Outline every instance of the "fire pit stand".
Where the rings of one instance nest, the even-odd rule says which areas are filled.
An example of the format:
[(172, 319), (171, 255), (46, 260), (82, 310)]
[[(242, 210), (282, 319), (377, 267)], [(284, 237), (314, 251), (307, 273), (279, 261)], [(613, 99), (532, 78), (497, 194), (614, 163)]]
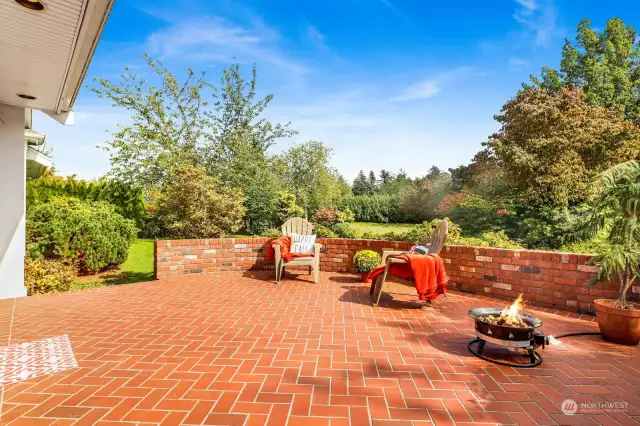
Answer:
[[(499, 316), (503, 310), (496, 308), (474, 308), (469, 311), (469, 316), (475, 320), (475, 328), (477, 338), (468, 343), (468, 347), (469, 351), (476, 356), (487, 361), (498, 364), (507, 366), (523, 368), (534, 367), (541, 364), (543, 358), (533, 349), (540, 344), (544, 347), (546, 339), (544, 335), (535, 330), (543, 324), (540, 319), (527, 313), (521, 313), (522, 318), (528, 327), (513, 327), (506, 325), (493, 324), (486, 321), (485, 317), (492, 315)], [(508, 348), (518, 350), (525, 350), (530, 362), (528, 363), (515, 363), (489, 358), (483, 354), (487, 342)], [(477, 342), (477, 349), (473, 348)]]

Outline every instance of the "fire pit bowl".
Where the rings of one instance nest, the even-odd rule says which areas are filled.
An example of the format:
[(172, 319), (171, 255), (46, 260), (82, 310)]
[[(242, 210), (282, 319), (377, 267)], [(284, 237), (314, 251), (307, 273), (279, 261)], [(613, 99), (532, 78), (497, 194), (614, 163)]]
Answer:
[[(534, 316), (524, 312), (519, 314), (528, 326), (526, 328), (514, 327), (504, 325), (492, 324), (484, 320), (484, 317), (491, 315), (498, 316), (504, 311), (499, 308), (474, 308), (469, 311), (469, 316), (475, 320), (475, 331), (483, 336), (478, 336), (488, 341), (506, 346), (519, 347), (528, 347), (534, 335), (534, 330), (542, 325), (542, 320)], [(516, 344), (509, 344), (511, 342)]]
[[(525, 324), (524, 328), (507, 324), (499, 324), (488, 322), (487, 317), (492, 316), (497, 317), (504, 316), (505, 310), (498, 308), (474, 308), (469, 311), (469, 316), (474, 320), (477, 339), (472, 340), (468, 345), (469, 351), (480, 358), (497, 364), (515, 367), (534, 367), (542, 363), (542, 357), (533, 349), (541, 342), (544, 347), (544, 335), (536, 330), (542, 324), (542, 320), (525, 312), (518, 311), (517, 314)], [(487, 357), (483, 353), (487, 342), (520, 351), (524, 350), (529, 359), (528, 363), (518, 362), (514, 363)], [(477, 348), (472, 347), (477, 343)]]

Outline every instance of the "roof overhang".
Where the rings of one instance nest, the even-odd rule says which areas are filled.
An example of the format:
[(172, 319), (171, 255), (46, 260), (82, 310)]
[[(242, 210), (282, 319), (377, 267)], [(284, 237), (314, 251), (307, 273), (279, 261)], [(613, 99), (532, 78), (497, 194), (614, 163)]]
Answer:
[(52, 162), (51, 158), (31, 146), (27, 146), (26, 155), (26, 176), (30, 178), (38, 178), (42, 176), (46, 170), (52, 166)]
[(25, 129), (25, 141), (26, 141), (28, 145), (37, 146), (43, 145), (45, 141), (46, 137), (45, 135), (34, 131), (31, 129)]
[[(64, 121), (67, 113), (71, 110), (81, 86), (114, 0), (41, 0), (46, 6), (45, 11), (33, 11), (22, 6), (13, 0), (0, 1), (0, 103), (41, 110), (54, 117), (62, 115), (59, 121)], [(37, 99), (22, 99), (18, 94), (31, 96)]]

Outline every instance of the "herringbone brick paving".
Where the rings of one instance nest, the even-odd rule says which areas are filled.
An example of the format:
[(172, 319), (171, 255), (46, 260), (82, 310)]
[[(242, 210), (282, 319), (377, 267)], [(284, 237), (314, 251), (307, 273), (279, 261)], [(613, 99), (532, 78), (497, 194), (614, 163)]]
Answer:
[[(268, 274), (216, 273), (54, 295), (0, 301), (0, 346), (68, 334), (80, 368), (7, 386), (3, 391), (2, 425), (149, 425), (283, 425), (296, 426), (504, 424), (632, 425), (640, 421), (639, 349), (614, 345), (593, 337), (567, 338), (563, 345), (544, 349), (544, 364), (534, 369), (515, 369), (491, 364), (470, 356), (465, 346), (474, 333), (472, 323), (465, 313), (473, 306), (503, 306), (506, 302), (458, 293), (436, 299), (433, 308), (418, 308), (411, 288), (391, 284), (380, 308), (369, 307), (368, 286), (349, 275), (324, 274), (316, 286), (306, 274), (275, 285)], [(562, 313), (558, 315), (537, 311), (546, 334), (598, 330), (591, 317)], [(563, 415), (559, 405), (567, 398), (580, 402), (612, 402), (629, 404), (619, 412), (594, 412)], [(12, 330), (8, 326), (14, 309)]]

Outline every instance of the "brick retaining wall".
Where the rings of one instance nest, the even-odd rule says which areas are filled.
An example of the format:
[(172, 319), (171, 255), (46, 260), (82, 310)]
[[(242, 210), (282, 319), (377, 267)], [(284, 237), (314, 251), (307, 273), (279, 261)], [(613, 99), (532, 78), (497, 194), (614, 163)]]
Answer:
[[(522, 292), (528, 304), (556, 309), (585, 313), (594, 311), (593, 302), (595, 298), (615, 298), (617, 285), (602, 283), (593, 288), (587, 288), (585, 284), (595, 273), (595, 268), (584, 264), (592, 256), (566, 253), (459, 246), (446, 246), (441, 253), (450, 278), (449, 286), (461, 291), (507, 299), (513, 299)], [(178, 275), (229, 271), (274, 270), (274, 263), (266, 261), (268, 238), (223, 238), (219, 239), (179, 240), (155, 240), (155, 278), (162, 278)], [(405, 250), (411, 247), (410, 243), (373, 240), (319, 239), (323, 246), (321, 253), (321, 270), (335, 272), (354, 272), (352, 264), (353, 255), (359, 250), (370, 249), (380, 253), (384, 250)], [(640, 292), (640, 287), (634, 287), (634, 299)]]

